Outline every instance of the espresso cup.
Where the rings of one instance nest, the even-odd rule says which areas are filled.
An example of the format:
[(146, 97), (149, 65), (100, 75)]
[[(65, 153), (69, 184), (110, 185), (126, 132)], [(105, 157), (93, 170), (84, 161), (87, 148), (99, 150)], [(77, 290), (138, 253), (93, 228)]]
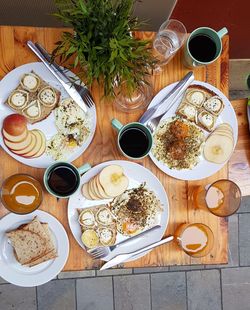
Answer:
[(153, 142), (153, 138), (151, 133), (147, 127), (140, 123), (136, 122), (132, 122), (125, 125), (121, 124), (116, 118), (111, 121), (112, 127), (118, 131), (117, 143), (120, 153), (126, 157), (133, 160), (137, 160), (146, 157), (149, 153), (152, 147)]
[(92, 167), (87, 163), (82, 166), (78, 168), (72, 164), (67, 162), (60, 161), (53, 164), (46, 169), (44, 175), (43, 179), (46, 190), (52, 195), (58, 198), (68, 198), (72, 195), (79, 189), (80, 183), (81, 175), (88, 171)]
[(228, 33), (227, 28), (223, 28), (217, 32), (211, 28), (207, 27), (201, 27), (194, 30), (190, 35), (185, 44), (183, 62), (185, 66), (190, 68), (208, 65), (213, 62), (217, 60), (220, 56), (222, 51), (222, 37)]

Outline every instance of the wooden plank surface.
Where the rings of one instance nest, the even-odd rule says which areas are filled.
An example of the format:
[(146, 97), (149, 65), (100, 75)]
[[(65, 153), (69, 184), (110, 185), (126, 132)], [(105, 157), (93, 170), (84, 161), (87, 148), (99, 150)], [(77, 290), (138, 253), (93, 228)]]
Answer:
[[(170, 177), (161, 172), (148, 158), (138, 161), (152, 171), (162, 183), (168, 195), (170, 203), (170, 221), (164, 235), (173, 234), (179, 224), (187, 222), (199, 222), (208, 224), (215, 234), (215, 245), (210, 255), (200, 259), (192, 259), (180, 250), (174, 242), (156, 249), (142, 258), (132, 262), (124, 264), (125, 267), (138, 267), (195, 264), (214, 264), (227, 262), (227, 220), (218, 218), (203, 210), (195, 209), (188, 201), (188, 195), (196, 184), (206, 184), (221, 178), (225, 178), (229, 175), (227, 165), (216, 174), (208, 179), (197, 182), (180, 181)], [(58, 40), (63, 29), (23, 27), (0, 27), (0, 78), (17, 66), (37, 60), (25, 44), (28, 39), (40, 42), (50, 52), (54, 46), (54, 42)], [(97, 107), (97, 113), (98, 123), (93, 142), (86, 152), (73, 163), (78, 166), (86, 162), (95, 165), (104, 161), (116, 159), (125, 159), (119, 154), (116, 144), (116, 134), (109, 123), (114, 116), (124, 123), (137, 120), (144, 111), (128, 114), (118, 111), (111, 102), (100, 101), (101, 95), (99, 88), (96, 84), (91, 88)], [(76, 270), (98, 268), (102, 262), (95, 261), (78, 246), (69, 229), (67, 218), (67, 201), (62, 199), (57, 202), (55, 198), (49, 195), (44, 188), (44, 199), (41, 209), (51, 213), (64, 225), (70, 240), (70, 254), (64, 270)], [(228, 96), (228, 55), (229, 39), (227, 35), (223, 40), (223, 52), (221, 58), (213, 64), (205, 68), (195, 69), (195, 79), (208, 82), (222, 90)], [(181, 61), (182, 51), (180, 51), (166, 67), (162, 74), (152, 79), (155, 94), (165, 86), (182, 78), (189, 70), (183, 66)], [(31, 168), (18, 163), (1, 149), (0, 154), (0, 180), (2, 181), (10, 175), (20, 172), (28, 173), (37, 177), (42, 183), (43, 169)], [(151, 39), (154, 37), (154, 33), (136, 33), (140, 37)], [(7, 213), (3, 206), (0, 206), (0, 217)]]
[(232, 101), (233, 106), (237, 115), (238, 123), (239, 134), (238, 141), (236, 148), (229, 162), (229, 178), (235, 182), (239, 185), (243, 196), (247, 196), (250, 195), (250, 139), (249, 126), (247, 118), (247, 99), (238, 100)]

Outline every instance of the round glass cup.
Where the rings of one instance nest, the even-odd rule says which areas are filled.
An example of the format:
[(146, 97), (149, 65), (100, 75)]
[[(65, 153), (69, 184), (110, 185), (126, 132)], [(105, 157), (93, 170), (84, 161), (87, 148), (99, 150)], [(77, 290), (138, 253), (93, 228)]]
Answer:
[(153, 90), (152, 86), (150, 82), (147, 84), (143, 82), (141, 82), (141, 84), (139, 88), (138, 88), (130, 94), (130, 93), (125, 83), (122, 84), (120, 90), (116, 89), (115, 105), (118, 109), (124, 112), (130, 113), (142, 109), (146, 108), (149, 104), (153, 96)]
[(210, 185), (204, 186), (206, 187), (200, 186), (196, 187), (193, 192), (191, 198), (192, 202), (196, 208), (206, 208), (210, 212), (215, 215), (221, 217), (226, 217), (232, 215), (237, 212), (241, 204), (242, 198), (241, 190), (237, 184), (230, 180), (226, 179), (223, 179), (216, 181)]
[[(2, 184), (0, 196), (2, 203), (7, 210), (13, 213), (21, 215), (27, 214), (32, 212), (39, 208), (43, 199), (43, 194), (42, 187), (38, 180), (27, 174), (16, 174), (11, 176), (4, 180)], [(26, 203), (21, 203), (20, 200), (25, 199), (32, 199), (32, 196), (29, 196), (28, 193), (23, 192), (23, 188), (19, 191), (23, 193), (22, 197), (18, 196), (19, 202), (12, 196), (14, 192), (17, 188), (17, 186), (23, 186), (23, 184), (29, 183), (33, 189), (33, 192), (37, 192), (37, 197), (34, 202), (30, 205)]]
[[(213, 247), (214, 243), (214, 235), (210, 228), (206, 225), (201, 223), (194, 223), (190, 224), (181, 224), (177, 229), (174, 235), (175, 239), (177, 242), (180, 248), (187, 254), (192, 257), (197, 257), (195, 258), (203, 257), (209, 254), (211, 251)], [(204, 246), (200, 249), (198, 248), (199, 244), (198, 242), (205, 242)], [(197, 238), (198, 234), (198, 229), (201, 233), (201, 236), (204, 240)], [(186, 243), (186, 245), (188, 240), (188, 245), (190, 248), (190, 250), (187, 249), (187, 244), (185, 247), (184, 244), (184, 238)]]
[(162, 24), (159, 29), (153, 42), (153, 54), (158, 60), (158, 64), (153, 71), (154, 74), (158, 74), (162, 72), (162, 67), (168, 63), (174, 56), (177, 52), (183, 45), (187, 36), (187, 31), (184, 25), (180, 21), (173, 19), (169, 19)]

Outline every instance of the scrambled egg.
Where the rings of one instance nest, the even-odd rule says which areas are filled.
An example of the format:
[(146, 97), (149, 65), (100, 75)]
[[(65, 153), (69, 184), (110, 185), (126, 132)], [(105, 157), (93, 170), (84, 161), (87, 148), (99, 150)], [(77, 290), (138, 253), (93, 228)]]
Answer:
[(58, 133), (51, 138), (48, 142), (47, 147), (47, 154), (53, 157), (53, 159), (58, 160), (66, 159), (69, 154), (77, 147), (82, 145), (87, 138), (90, 132), (89, 125), (89, 121), (85, 113), (71, 98), (67, 98), (61, 102), (54, 112), (55, 114), (55, 123), (58, 130)]

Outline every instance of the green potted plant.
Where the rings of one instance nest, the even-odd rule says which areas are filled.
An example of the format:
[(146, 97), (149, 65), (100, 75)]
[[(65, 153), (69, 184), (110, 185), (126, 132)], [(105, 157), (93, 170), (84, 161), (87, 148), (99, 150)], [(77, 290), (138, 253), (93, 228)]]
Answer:
[(73, 28), (73, 32), (64, 31), (60, 41), (56, 42), (56, 47), (53, 52), (53, 57), (58, 57), (62, 63), (70, 59), (70, 67), (80, 67), (78, 75), (87, 85), (90, 85), (96, 80), (103, 88), (105, 96), (115, 96), (115, 89), (120, 87), (122, 83), (126, 83), (128, 90), (132, 92), (139, 86), (141, 82), (147, 82), (147, 78), (155, 64), (155, 59), (151, 53), (150, 41), (137, 39), (131, 34), (138, 29), (139, 23), (137, 18), (132, 17), (133, 8), (136, 0), (55, 0), (56, 6), (58, 11), (54, 15), (67, 25)]

